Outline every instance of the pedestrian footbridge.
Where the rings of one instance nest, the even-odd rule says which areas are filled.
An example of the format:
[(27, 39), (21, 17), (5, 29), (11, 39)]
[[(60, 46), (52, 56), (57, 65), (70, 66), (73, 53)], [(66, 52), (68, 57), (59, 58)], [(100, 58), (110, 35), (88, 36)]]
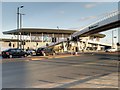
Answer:
[(115, 11), (113, 12), (108, 14), (97, 21), (79, 30), (79, 31), (72, 34), (72, 38), (73, 37), (88, 36), (92, 34), (98, 33), (101, 32), (115, 28), (120, 27), (120, 17), (119, 19), (120, 15), (120, 11)]

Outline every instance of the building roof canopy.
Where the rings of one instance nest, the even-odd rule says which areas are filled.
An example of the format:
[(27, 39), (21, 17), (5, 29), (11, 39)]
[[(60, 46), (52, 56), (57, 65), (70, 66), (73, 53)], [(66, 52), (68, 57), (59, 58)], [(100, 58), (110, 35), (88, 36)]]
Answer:
[(49, 29), (35, 28), (24, 28), (17, 30), (17, 29), (3, 32), (3, 34), (8, 34), (17, 35), (19, 31), (20, 32), (21, 32), (22, 35), (26, 35), (31, 33), (32, 34), (43, 34), (41, 33), (46, 34), (66, 34), (70, 35), (74, 33), (75, 31), (76, 33), (76, 30), (72, 30), (62, 29)]
[[(68, 29), (70, 30), (66, 29), (50, 29), (36, 28), (23, 28), (18, 30), (16, 29), (12, 30), (3, 32), (3, 34), (9, 34), (14, 35), (18, 35), (18, 32), (21, 32), (22, 35), (29, 35), (31, 33), (32, 35), (43, 34), (41, 33), (46, 34), (61, 34), (70, 35), (74, 33), (75, 32), (77, 32), (77, 30), (72, 30)], [(106, 36), (104, 34), (100, 34), (99, 33), (95, 34), (89, 35), (95, 37), (103, 38)], [(86, 35), (81, 35), (84, 37), (86, 37)]]

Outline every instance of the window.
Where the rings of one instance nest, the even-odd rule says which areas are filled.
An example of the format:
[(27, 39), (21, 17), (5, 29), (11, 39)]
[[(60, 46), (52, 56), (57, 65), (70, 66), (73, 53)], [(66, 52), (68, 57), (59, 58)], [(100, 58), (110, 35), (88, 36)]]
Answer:
[(21, 50), (17, 49), (16, 52), (21, 52)]
[(16, 52), (16, 50), (14, 49), (9, 50), (12, 52)]

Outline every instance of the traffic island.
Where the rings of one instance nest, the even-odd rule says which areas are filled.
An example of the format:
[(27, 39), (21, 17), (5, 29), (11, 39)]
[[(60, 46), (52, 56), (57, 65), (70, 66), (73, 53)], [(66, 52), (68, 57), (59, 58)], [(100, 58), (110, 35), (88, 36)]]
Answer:
[(13, 62), (26, 62), (30, 60), (26, 58), (6, 58), (1, 60), (3, 61), (1, 62), (0, 63), (4, 63)]
[(39, 60), (43, 60), (55, 58), (63, 58), (67, 57), (80, 56), (80, 54), (76, 55), (66, 54), (57, 54), (59, 55), (56, 55), (52, 56), (54, 55), (44, 56), (36, 56), (28, 57), (29, 60), (33, 60), (34, 61)]

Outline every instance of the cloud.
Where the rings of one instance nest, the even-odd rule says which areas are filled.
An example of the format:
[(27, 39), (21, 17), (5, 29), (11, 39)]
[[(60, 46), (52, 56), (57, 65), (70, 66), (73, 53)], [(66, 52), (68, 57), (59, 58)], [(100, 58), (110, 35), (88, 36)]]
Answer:
[(96, 18), (96, 16), (89, 16), (87, 17), (82, 17), (78, 20), (81, 21), (85, 21)]
[(84, 7), (89, 9), (90, 8), (96, 7), (98, 5), (103, 4), (103, 2), (96, 2), (92, 3), (88, 3), (84, 5)]
[(92, 4), (94, 3), (90, 4), (85, 4), (84, 7), (87, 8), (92, 8), (96, 6), (98, 4)]

